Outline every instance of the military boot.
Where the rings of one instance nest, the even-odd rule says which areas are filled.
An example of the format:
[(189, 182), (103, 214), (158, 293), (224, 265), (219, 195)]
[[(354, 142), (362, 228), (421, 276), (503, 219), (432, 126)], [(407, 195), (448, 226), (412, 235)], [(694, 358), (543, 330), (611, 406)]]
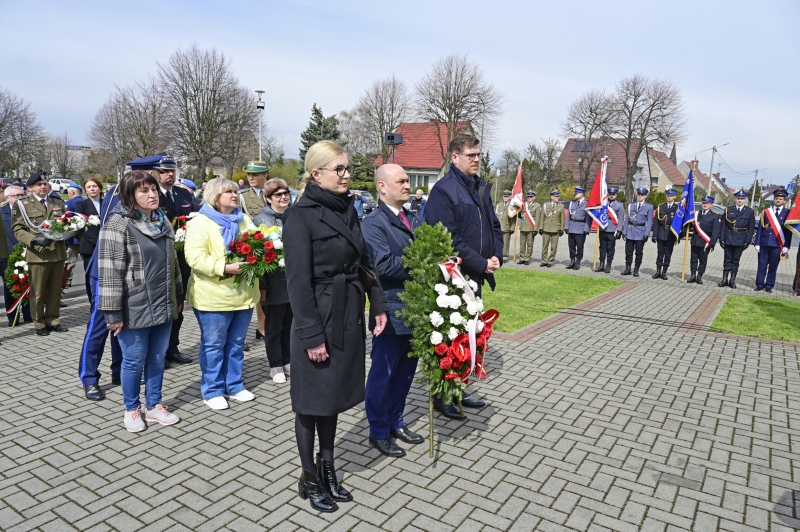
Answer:
[(635, 277), (639, 277), (639, 272), (640, 264), (636, 264), (634, 267), (633, 276)]
[(700, 285), (704, 284), (702, 280), (703, 273), (699, 273), (698, 275), (697, 273), (696, 284)]
[(580, 266), (581, 262), (580, 260), (576, 260), (575, 264), (573, 268), (575, 271), (580, 270)]
[(668, 280), (667, 273), (668, 266), (663, 266), (662, 269), (660, 278), (663, 280)]
[(605, 269), (605, 261), (600, 261), (598, 266), (594, 271), (599, 273), (604, 271)]
[(571, 258), (570, 260), (570, 264), (565, 268), (568, 269), (574, 269), (575, 265), (575, 261), (576, 262), (574, 258)]
[(656, 273), (655, 272), (652, 276), (653, 279), (657, 279), (661, 278), (661, 266), (657, 266)]
[(723, 271), (723, 277), (721, 281), (718, 284), (719, 287), (723, 287), (728, 286), (728, 278), (729, 272), (727, 271)]
[(626, 264), (624, 271), (620, 274), (624, 276), (628, 275), (631, 275), (631, 263), (626, 263)]
[(728, 285), (730, 288), (735, 289), (737, 288), (735, 281), (737, 274), (733, 273), (731, 273), (730, 278)]
[(611, 272), (611, 268), (612, 262), (610, 261), (608, 261), (605, 266), (604, 272), (606, 273), (610, 273)]
[(696, 272), (694, 271), (691, 272), (691, 277), (685, 282), (690, 283), (695, 283), (697, 280)]

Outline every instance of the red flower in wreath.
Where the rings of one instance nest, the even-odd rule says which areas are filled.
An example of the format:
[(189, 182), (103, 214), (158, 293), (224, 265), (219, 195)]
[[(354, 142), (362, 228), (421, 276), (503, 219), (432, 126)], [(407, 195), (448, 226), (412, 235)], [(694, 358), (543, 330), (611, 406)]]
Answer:
[(264, 260), (266, 263), (270, 263), (274, 262), (277, 257), (277, 255), (275, 251), (271, 250), (267, 250), (264, 254)]
[(449, 349), (447, 345), (443, 343), (440, 343), (435, 346), (435, 352), (436, 354), (441, 356), (447, 353), (448, 349)]
[(249, 233), (247, 232), (243, 232), (240, 238), (241, 241), (245, 241), (249, 239), (250, 237)]
[(236, 248), (236, 242), (231, 242), (228, 247), (230, 251), (234, 251)]
[(256, 256), (252, 254), (248, 254), (247, 257), (247, 261), (251, 264), (255, 264), (257, 261), (258, 260)]
[(440, 360), (440, 368), (446, 370), (451, 368), (453, 363), (453, 359), (449, 357), (445, 357)]
[(255, 240), (259, 240), (263, 239), (263, 234), (260, 232), (258, 232), (254, 234), (253, 237)]
[(454, 372), (450, 372), (445, 375), (445, 380), (455, 380), (458, 378), (458, 374)]
[(246, 244), (242, 244), (241, 247), (241, 253), (246, 254), (250, 254), (252, 250), (252, 248), (250, 245)]
[(264, 247), (265, 249), (270, 250), (274, 249), (274, 244), (270, 241), (268, 240), (264, 242)]
[(18, 285), (14, 285), (14, 290), (16, 291), (20, 291), (21, 289), (22, 288)]

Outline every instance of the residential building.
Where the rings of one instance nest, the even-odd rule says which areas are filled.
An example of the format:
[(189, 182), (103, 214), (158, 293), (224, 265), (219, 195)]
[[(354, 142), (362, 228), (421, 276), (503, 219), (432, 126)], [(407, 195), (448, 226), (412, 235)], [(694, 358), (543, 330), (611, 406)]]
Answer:
[[(588, 191), (592, 188), (597, 178), (603, 156), (608, 156), (606, 175), (608, 185), (624, 190), (627, 182), (627, 171), (626, 156), (622, 141), (608, 138), (599, 139), (589, 142), (574, 138), (568, 140), (556, 164), (572, 171), (573, 176), (579, 184), (581, 177), (581, 169), (585, 172), (588, 164), (588, 179), (586, 185)], [(652, 180), (650, 165), (646, 163), (647, 154), (642, 152), (638, 164), (638, 172), (634, 177), (639, 186), (646, 186)], [(636, 138), (632, 143), (631, 150), (637, 150), (640, 141)]]
[(688, 178), (689, 171), (692, 170), (695, 181), (695, 187), (699, 186), (703, 188), (707, 194), (711, 194), (718, 193), (726, 195), (730, 194), (728, 186), (719, 179), (719, 174), (708, 176), (698, 169), (698, 160), (693, 160), (689, 162), (683, 161), (678, 165), (678, 169), (684, 177)]
[(664, 152), (658, 151), (652, 148), (648, 148), (649, 160), (651, 179), (651, 189), (655, 187), (658, 191), (663, 192), (669, 187), (674, 188), (677, 192), (682, 192), (686, 182), (686, 178), (677, 167), (673, 159), (675, 150), (673, 146), (673, 155), (668, 157)]

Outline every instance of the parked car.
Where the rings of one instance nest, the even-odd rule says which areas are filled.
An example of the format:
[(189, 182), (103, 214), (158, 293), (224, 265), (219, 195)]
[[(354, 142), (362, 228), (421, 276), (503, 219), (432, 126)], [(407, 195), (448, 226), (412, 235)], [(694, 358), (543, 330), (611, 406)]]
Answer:
[(289, 187), (290, 197), (290, 205), (292, 205), (297, 201), (299, 194), (299, 189), (293, 187)]
[(10, 178), (0, 178), (0, 189), (4, 189), (8, 187), (9, 185), (13, 183), (14, 180)]
[(364, 216), (365, 216), (377, 208), (377, 203), (372, 195), (369, 191), (360, 191), (361, 196), (364, 201)]
[(68, 187), (72, 184), (78, 184), (73, 181), (69, 179), (63, 179), (57, 178), (55, 179), (50, 179), (49, 182), (53, 190), (57, 193), (62, 194), (66, 194)]

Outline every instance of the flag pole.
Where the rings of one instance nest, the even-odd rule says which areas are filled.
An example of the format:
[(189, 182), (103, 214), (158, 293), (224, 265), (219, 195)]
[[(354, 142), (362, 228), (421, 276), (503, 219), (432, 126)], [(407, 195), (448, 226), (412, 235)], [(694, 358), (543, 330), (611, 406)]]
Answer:
[(599, 236), (600, 228), (599, 223), (598, 223), (596, 235), (596, 244), (595, 249), (594, 260), (593, 269), (597, 269), (597, 260), (599, 245)]
[(517, 246), (518, 242), (517, 233), (519, 217), (519, 212), (515, 218), (514, 241), (514, 242), (512, 250), (512, 263), (516, 263), (517, 250)]
[(686, 264), (687, 253), (688, 249), (689, 235), (689, 224), (686, 224), (685, 239), (686, 240), (685, 245), (683, 264), (683, 268), (681, 281), (684, 282), (685, 278)]

